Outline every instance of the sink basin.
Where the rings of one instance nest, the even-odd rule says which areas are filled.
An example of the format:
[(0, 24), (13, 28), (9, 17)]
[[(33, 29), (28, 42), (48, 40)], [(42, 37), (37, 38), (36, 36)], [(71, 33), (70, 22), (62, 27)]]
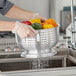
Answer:
[(12, 58), (20, 58), (21, 57), (20, 54), (14, 54), (16, 55), (13, 54), (11, 55), (0, 55), (0, 59)]
[[(0, 53), (0, 68), (1, 72), (5, 72), (6, 70), (6, 72), (11, 71), (26, 70), (40, 69), (55, 68), (56, 68), (71, 67), (76, 66), (76, 63), (72, 61), (70, 57), (68, 56), (73, 56), (73, 54), (71, 55), (72, 54), (69, 55), (68, 53), (68, 49), (57, 49), (57, 53), (58, 52), (55, 56), (43, 58), (39, 59), (41, 58), (37, 59), (39, 58), (30, 59), (22, 58), (20, 55), (20, 53), (15, 53), (7, 54), (3, 54), (1, 55)], [(35, 66), (37, 66), (36, 62), (35, 64), (31, 64), (33, 63), (38, 60), (40, 60), (40, 61), (39, 65), (40, 64), (38, 67), (34, 67)], [(46, 61), (47, 63), (48, 61), (48, 65), (44, 65), (47, 64)], [(39, 66), (41, 67), (39, 68), (38, 69)]]
[(0, 68), (1, 72), (8, 71), (23, 70), (27, 70), (30, 69), (30, 65), (29, 62), (14, 62), (16, 63), (12, 62), (14, 63), (11, 62), (9, 63), (0, 63)]
[[(32, 70), (31, 62), (30, 61), (27, 61), (23, 62), (16, 62), (4, 63), (0, 63), (0, 69), (2, 72), (6, 71), (10, 71), (23, 70)], [(51, 62), (50, 60), (48, 66), (44, 67), (45, 69), (48, 68), (53, 68), (62, 67), (62, 61), (60, 60), (56, 60), (54, 61), (53, 59)], [(53, 64), (56, 63), (58, 64)]]
[[(6, 72), (10, 71), (8, 72), (12, 71), (25, 70), (31, 70), (36, 69), (31, 67), (34, 66), (33, 64), (32, 66), (32, 62), (34, 61), (26, 61), (25, 57), (23, 61), (21, 60), (22, 61), (18, 60), (20, 61), (14, 59), (14, 62), (12, 59), (14, 58), (12, 56), (14, 55), (11, 56), (6, 57), (8, 58), (8, 59), (5, 59), (8, 61), (0, 63), (0, 68), (1, 72)], [(66, 66), (64, 66), (65, 63), (63, 58), (59, 59), (61, 58), (56, 59), (52, 58), (54, 59), (48, 59), (48, 66), (45, 65), (47, 63), (41, 65), (44, 65), (43, 67), (41, 66), (43, 68), (37, 68), (39, 69), (43, 69), (52, 68), (56, 68), (69, 67), (76, 66), (76, 64), (71, 61), (70, 60), (66, 58)], [(9, 58), (10, 57), (12, 58), (10, 58), (11, 60), (9, 63)], [(18, 56), (19, 57), (19, 55), (16, 55), (16, 57)], [(43, 61), (45, 60), (40, 60)], [(46, 59), (45, 62), (47, 61)], [(15, 58), (15, 55), (14, 56)], [(1, 56), (1, 58), (2, 58), (2, 57)], [(4, 57), (3, 56), (3, 58), (4, 58)], [(56, 56), (56, 58), (57, 58), (57, 57)], [(63, 65), (63, 63), (64, 63), (64, 64)], [(35, 66), (36, 66), (37, 65), (35, 65)], [(17, 59), (18, 59), (18, 58), (17, 58)]]
[(74, 57), (75, 59), (76, 57), (76, 50), (70, 50), (70, 55)]

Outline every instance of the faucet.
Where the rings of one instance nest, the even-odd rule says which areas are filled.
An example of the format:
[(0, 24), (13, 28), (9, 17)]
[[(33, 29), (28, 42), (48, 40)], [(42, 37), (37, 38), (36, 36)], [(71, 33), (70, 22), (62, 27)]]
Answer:
[(73, 0), (71, 0), (71, 27), (72, 39), (73, 40), (69, 41), (68, 45), (70, 45), (70, 49), (71, 48), (76, 50), (76, 16), (74, 19), (74, 15), (73, 4)]

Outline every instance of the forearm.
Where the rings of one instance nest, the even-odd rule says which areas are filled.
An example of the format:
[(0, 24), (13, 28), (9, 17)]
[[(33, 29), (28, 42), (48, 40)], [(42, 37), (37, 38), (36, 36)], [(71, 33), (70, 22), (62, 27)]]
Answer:
[(15, 22), (2, 21), (0, 21), (0, 31), (12, 31), (15, 26)]
[(35, 13), (22, 9), (14, 5), (6, 14), (5, 16), (17, 19), (28, 20), (33, 17)]

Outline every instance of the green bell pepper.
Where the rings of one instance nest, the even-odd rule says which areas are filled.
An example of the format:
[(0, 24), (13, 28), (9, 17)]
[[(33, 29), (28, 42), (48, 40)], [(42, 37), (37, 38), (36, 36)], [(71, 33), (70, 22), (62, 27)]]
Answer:
[(42, 25), (39, 23), (33, 23), (31, 26), (36, 30), (38, 30), (42, 29)]

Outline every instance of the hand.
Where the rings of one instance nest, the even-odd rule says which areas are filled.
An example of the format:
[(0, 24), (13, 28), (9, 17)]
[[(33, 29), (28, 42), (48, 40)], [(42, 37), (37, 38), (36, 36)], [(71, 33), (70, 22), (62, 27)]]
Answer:
[(37, 12), (35, 15), (34, 13), (33, 19), (37, 19), (36, 18), (40, 19), (44, 22), (46, 19), (47, 18), (40, 16)]
[(24, 24), (22, 23), (16, 22), (16, 28), (15, 26), (14, 31), (16, 31), (16, 32), (21, 38), (30, 37), (34, 37), (37, 32), (29, 25)]

